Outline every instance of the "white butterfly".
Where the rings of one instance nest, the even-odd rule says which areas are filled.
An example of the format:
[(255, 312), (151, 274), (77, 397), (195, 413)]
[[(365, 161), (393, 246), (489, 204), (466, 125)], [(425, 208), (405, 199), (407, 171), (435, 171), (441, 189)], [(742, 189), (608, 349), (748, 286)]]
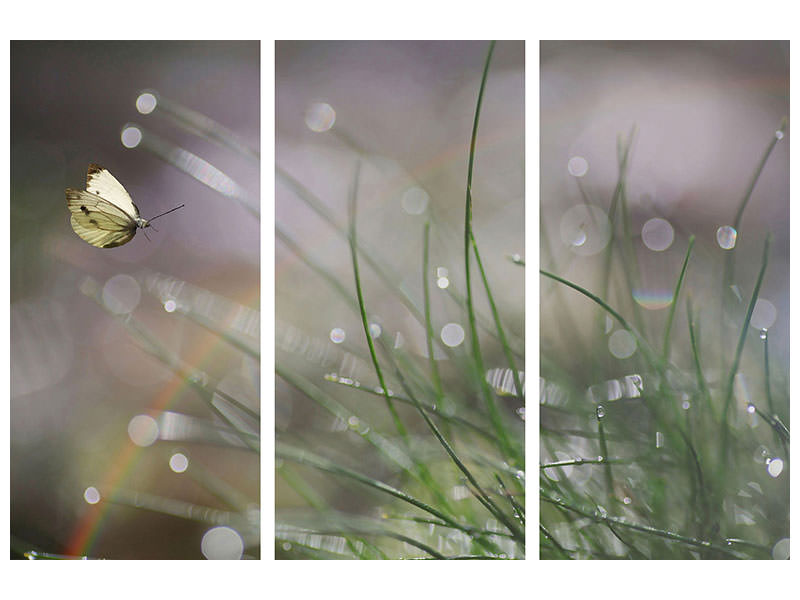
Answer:
[(89, 164), (87, 175), (86, 191), (66, 188), (66, 196), (68, 207), (72, 214), (70, 222), (75, 233), (85, 241), (96, 247), (109, 248), (122, 245), (130, 241), (135, 235), (137, 228), (145, 228), (150, 226), (150, 221), (184, 206), (183, 204), (149, 220), (141, 219), (138, 209), (125, 189), (106, 169), (96, 164)]

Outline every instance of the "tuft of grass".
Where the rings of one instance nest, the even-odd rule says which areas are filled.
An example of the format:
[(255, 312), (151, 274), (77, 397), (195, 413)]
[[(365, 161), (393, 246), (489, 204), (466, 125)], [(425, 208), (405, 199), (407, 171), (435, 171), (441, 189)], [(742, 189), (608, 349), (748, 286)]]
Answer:
[[(768, 279), (772, 234), (766, 231), (760, 262), (742, 254), (741, 244), (724, 252), (700, 230), (676, 235), (675, 246), (685, 248), (680, 270), (676, 270), (671, 301), (664, 312), (643, 311), (633, 295), (640, 282), (639, 254), (648, 250), (636, 247), (625, 191), (632, 136), (618, 146), (619, 178), (607, 205), (579, 190), (582, 203), (607, 211), (612, 232), (598, 273), (584, 276), (590, 283), (578, 282), (557, 272), (568, 264), (543, 247), (542, 286), (542, 321), (568, 322), (578, 310), (601, 310), (590, 331), (580, 332), (560, 354), (549, 338), (556, 332), (543, 327), (541, 366), (540, 558), (548, 559), (613, 558), (642, 559), (771, 558), (776, 544), (789, 537), (788, 502), (789, 431), (784, 422), (789, 404), (786, 364), (771, 364), (766, 331), (756, 331), (750, 323), (763, 283)], [(741, 236), (742, 214), (780, 134), (772, 138), (751, 177), (731, 222)], [(616, 327), (629, 333), (636, 342), (634, 355), (620, 360), (609, 357), (608, 337)], [(697, 303), (719, 272), (723, 274), (723, 294), (712, 302)], [(752, 291), (746, 304), (736, 304), (726, 299), (732, 284)], [(731, 322), (739, 332), (735, 342), (727, 339)], [(723, 364), (721, 374), (708, 366)], [(734, 261), (738, 261), (740, 273), (735, 277)], [(566, 303), (567, 293), (574, 297), (570, 307)], [(684, 305), (686, 320), (677, 317)]]
[[(449, 289), (469, 326), (469, 346), (463, 351), (434, 341), (434, 322), (441, 318), (431, 297), (431, 232), (436, 233), (439, 222), (434, 214), (428, 215), (421, 230), (422, 293), (417, 297), (400, 284), (405, 275), (384, 264), (359, 236), (358, 215), (360, 166), (370, 158), (352, 141), (345, 144), (358, 155), (349, 194), (348, 226), (343, 226), (301, 182), (278, 167), (278, 176), (289, 189), (349, 244), (352, 288), (333, 273), (280, 226), (277, 238), (316, 275), (322, 288), (335, 292), (356, 315), (362, 328), (359, 339), (346, 347), (344, 360), (370, 367), (359, 381), (344, 373), (330, 373), (319, 381), (289, 365), (297, 358), (282, 352), (276, 358), (277, 379), (314, 405), (307, 413), (318, 419), (319, 407), (340, 422), (348, 437), (306, 437), (303, 432), (278, 426), (276, 434), (278, 488), (295, 492), (295, 508), (279, 507), (276, 513), (276, 558), (381, 559), (474, 559), (525, 558), (523, 420), (497, 401), (507, 389), (490, 385), (478, 336), (479, 323), (485, 338), (497, 343), (513, 380), (513, 400), (522, 404), (524, 373), (519, 370), (490, 285), (471, 226), (472, 185), (478, 136), (478, 124), (495, 43), (487, 49), (477, 101), (468, 155), (467, 212), (464, 233), (466, 256), (465, 289), (457, 292), (451, 279)], [(373, 301), (366, 282), (374, 280), (400, 302), (423, 331), (427, 356), (422, 360), (384, 334), (374, 335), (369, 324)], [(480, 314), (473, 296), (470, 262), (475, 257), (492, 316)], [(337, 495), (357, 497), (366, 508), (336, 500)], [(347, 132), (337, 131), (337, 139), (350, 140)], [(380, 412), (373, 400), (383, 398)], [(278, 407), (286, 400), (278, 395)], [(440, 352), (448, 361), (437, 360)], [(362, 262), (371, 270), (361, 271)]]

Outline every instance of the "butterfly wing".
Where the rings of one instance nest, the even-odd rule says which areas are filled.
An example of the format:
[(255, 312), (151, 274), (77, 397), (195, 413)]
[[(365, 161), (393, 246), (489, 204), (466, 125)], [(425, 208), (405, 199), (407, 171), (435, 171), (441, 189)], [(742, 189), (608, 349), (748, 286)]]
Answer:
[(91, 193), (101, 197), (101, 198), (114, 205), (135, 219), (140, 216), (138, 209), (125, 189), (116, 178), (112, 176), (108, 170), (94, 163), (89, 165), (87, 175), (86, 190)]
[(89, 244), (98, 247), (107, 248), (119, 246), (133, 239), (137, 228), (137, 223), (129, 214), (105, 199), (86, 191), (67, 189), (66, 196), (68, 207), (71, 212), (71, 225), (76, 234)]

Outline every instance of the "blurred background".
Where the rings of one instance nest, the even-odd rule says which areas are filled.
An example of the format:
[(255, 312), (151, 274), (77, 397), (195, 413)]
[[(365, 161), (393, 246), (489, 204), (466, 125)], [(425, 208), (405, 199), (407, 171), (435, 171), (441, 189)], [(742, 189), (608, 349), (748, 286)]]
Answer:
[[(542, 469), (543, 497), (560, 494), (576, 506), (713, 542), (738, 538), (754, 543), (748, 552), (734, 542), (712, 555), (641, 536), (615, 537), (601, 527), (582, 528), (580, 514), (557, 512), (543, 501), (543, 522), (553, 535), (541, 537), (547, 558), (675, 558), (765, 557), (788, 558), (788, 499), (789, 341), (789, 114), (789, 42), (772, 41), (563, 41), (544, 41), (540, 47), (540, 267), (602, 297), (627, 320), (660, 355), (671, 309), (675, 304), (665, 371), (657, 373), (638, 340), (584, 296), (546, 277), (540, 278), (541, 463), (619, 457), (621, 467), (587, 464)], [(693, 235), (695, 239), (679, 298), (672, 298)], [(772, 236), (763, 283), (755, 295), (767, 234)], [(691, 300), (697, 341), (694, 354), (687, 319), (687, 300)], [(752, 295), (755, 301), (748, 328), (743, 327)], [(744, 343), (740, 362), (734, 367), (739, 336)], [(732, 439), (729, 455), (721, 438)]]
[[(625, 142), (635, 126), (625, 189), (640, 258), (644, 263), (642, 297), (658, 296), (674, 287), (674, 275), (683, 258), (689, 233), (697, 235), (696, 260), (708, 264), (726, 253), (717, 242), (717, 228), (730, 225), (766, 147), (789, 112), (789, 42), (750, 41), (680, 42), (552, 42), (541, 43), (541, 150), (541, 222), (556, 264), (565, 257), (581, 255), (585, 260), (572, 260), (564, 277), (595, 270), (602, 245), (578, 247), (561, 236), (570, 233), (569, 208), (584, 203), (584, 195), (608, 206), (618, 179), (618, 137)], [(786, 361), (788, 349), (789, 146), (785, 141), (776, 146), (764, 168), (742, 218), (736, 245), (757, 266), (766, 231), (771, 231), (775, 238), (762, 296), (775, 308), (775, 317), (769, 325), (773, 347)], [(669, 222), (674, 230), (675, 244), (662, 250), (649, 250), (641, 237), (643, 224), (655, 216)], [(692, 290), (699, 306), (717, 294), (717, 289), (695, 284)], [(545, 335), (555, 337), (552, 321), (543, 321)], [(744, 278), (738, 281), (742, 290), (750, 290), (753, 282)]]
[[(428, 373), (425, 332), (412, 307), (422, 307), (423, 225), (431, 221), (429, 270), (435, 354), (445, 388), (453, 391), (447, 402), (467, 402), (461, 409), (449, 403), (451, 411), (471, 410), (478, 401), (463, 370), (469, 354), (464, 304), (464, 202), (470, 139), (487, 41), (382, 42), (276, 42), (276, 366), (301, 375), (397, 444), (396, 434), (385, 434), (388, 416), (383, 399), (361, 395), (325, 379), (355, 381), (374, 389), (378, 382), (367, 352), (362, 324), (347, 302), (355, 299), (352, 264), (347, 239), (348, 201), (357, 161), (361, 159), (357, 219), (359, 246), (364, 248), (361, 277), (372, 337), (407, 355), (416, 368)], [(511, 343), (524, 357), (524, 269), (510, 259), (524, 260), (524, 42), (497, 42), (490, 67), (480, 121), (475, 161), (473, 225), (481, 256)], [(278, 443), (286, 440), (402, 488), (402, 474), (386, 466), (353, 426), (323, 410), (280, 376), (276, 378), (276, 423)], [(301, 471), (328, 507), (350, 514), (374, 514), (387, 498), (343, 479)], [(315, 504), (288, 484), (279, 459), (276, 486), (277, 524), (286, 523), (293, 510)], [(486, 367), (509, 375), (499, 342), (480, 329)], [(493, 328), (488, 305), (473, 258), (472, 275), (476, 306), (490, 332)], [(409, 420), (412, 434), (427, 444), (432, 437), (413, 409), (401, 407), (401, 418)], [(521, 434), (520, 399), (507, 396), (497, 401)], [(439, 447), (432, 449), (436, 461), (446, 458)], [(287, 557), (288, 544), (277, 548), (279, 557)], [(389, 388), (400, 391), (400, 385), (389, 375)]]
[[(11, 553), (16, 559), (30, 552), (109, 558), (234, 558), (259, 556), (259, 496), (258, 418), (259, 406), (259, 171), (260, 91), (258, 42), (26, 42), (11, 43)], [(185, 202), (185, 207), (164, 217), (123, 247), (102, 250), (86, 244), (71, 230), (64, 188), (84, 189), (88, 164), (102, 164), (123, 184), (146, 219)]]

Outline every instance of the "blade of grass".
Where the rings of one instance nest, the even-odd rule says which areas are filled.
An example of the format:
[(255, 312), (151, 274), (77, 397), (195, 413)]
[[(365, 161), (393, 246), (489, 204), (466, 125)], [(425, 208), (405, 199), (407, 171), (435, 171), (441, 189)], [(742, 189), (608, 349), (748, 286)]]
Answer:
[(406, 393), (414, 403), (417, 409), (429, 428), (447, 453), (472, 486), (477, 491), (476, 495), (492, 514), (500, 520), (515, 536), (517, 540), (524, 544), (524, 530), (520, 530), (512, 521), (491, 499), (482, 488), (474, 476), (462, 461), (437, 427), (423, 409), (419, 401), (414, 395), (402, 373), (397, 369), (395, 374)]
[(688, 246), (678, 280), (676, 284), (672, 299), (665, 329), (662, 355), (665, 362), (669, 360), (670, 340), (670, 334), (672, 325), (678, 302), (679, 295), (685, 276), (689, 260), (695, 240), (695, 236), (691, 235), (689, 239)]
[(712, 549), (727, 555), (739, 558), (738, 556), (727, 548), (705, 540), (702, 540), (649, 526), (629, 522), (618, 517), (606, 516), (602, 516), (594, 512), (586, 511), (571, 505), (561, 499), (551, 498), (542, 493), (541, 498), (544, 501), (573, 512), (598, 522), (605, 522), (613, 525), (627, 528), (651, 535), (702, 549)]
[(727, 382), (723, 399), (723, 410), (721, 418), (722, 440), (721, 461), (723, 466), (727, 459), (727, 453), (729, 441), (729, 425), (727, 420), (733, 395), (734, 381), (744, 347), (752, 315), (764, 277), (768, 263), (772, 234), (766, 235), (761, 266), (742, 327)]
[(423, 242), (423, 284), (424, 310), (426, 333), (426, 340), (430, 369), (437, 401), (441, 401), (444, 396), (441, 383), (438, 367), (434, 358), (433, 335), (433, 331), (431, 321), (429, 279), (429, 254), (430, 222), (426, 221), (424, 225)]
[(598, 405), (596, 411), (596, 418), (598, 429), (598, 435), (600, 451), (600, 457), (602, 461), (607, 494), (610, 499), (615, 497), (614, 485), (613, 480), (613, 475), (610, 461), (608, 460), (609, 456), (603, 421), (605, 414), (603, 405)]
[(396, 429), (400, 436), (407, 440), (407, 431), (398, 414), (390, 395), (380, 366), (369, 326), (360, 278), (358, 261), (356, 219), (358, 186), (361, 162), (357, 161), (350, 192), (350, 221), (349, 238), (354, 278), (359, 310), (363, 328), (373, 365), (385, 398), (387, 407), (390, 413)]
[(551, 542), (554, 546), (566, 559), (571, 560), (571, 557), (569, 553), (553, 536), (545, 527), (544, 525), (540, 524), (539, 526), (540, 532), (547, 540)]
[(515, 393), (519, 398), (523, 398), (523, 390), (520, 377), (514, 360), (512, 351), (508, 343), (488, 281), (480, 256), (474, 234), (471, 235), (473, 250), (475, 257), (486, 293), (492, 315), (503, 350), (513, 375), (515, 387)]
[[(398, 433), (405, 443), (406, 447), (410, 448), (410, 443), (407, 431), (395, 407), (387, 386), (378, 360), (374, 342), (370, 331), (359, 273), (356, 218), (357, 214), (357, 201), (359, 178), (361, 164), (360, 159), (356, 164), (350, 195), (350, 217), (349, 238), (355, 285), (361, 319), (372, 362), (382, 390), (389, 411)], [(442, 506), (450, 510), (449, 503), (439, 487), (435, 485), (435, 481), (424, 462), (417, 462), (417, 469), (422, 480), (426, 482)]]
[[(783, 137), (787, 124), (787, 120), (785, 116), (781, 122), (779, 128), (772, 137), (764, 152), (760, 161), (752, 175), (742, 199), (738, 206), (734, 217), (732, 226), (737, 235), (740, 231), (741, 222), (745, 209), (749, 202), (755, 187), (768, 160), (778, 141)], [(722, 294), (721, 296), (723, 311), (729, 306), (726, 300), (730, 298), (728, 291), (733, 282), (735, 266), (735, 249), (726, 253), (723, 272), (722, 289)], [(721, 335), (724, 335), (724, 329), (720, 328)], [(721, 310), (721, 324), (724, 316)]]
[(477, 331), (471, 282), (470, 255), (470, 244), (472, 236), (472, 198), (471, 191), (478, 125), (489, 67), (495, 45), (493, 40), (489, 46), (480, 85), (474, 119), (469, 152), (466, 193), (464, 238), (465, 278), (467, 309), (471, 347), (474, 363), (480, 378), (480, 386), (489, 417), (501, 445), (501, 449), (510, 459), (517, 458), (517, 454), (509, 441), (508, 433), (485, 377), (486, 370), (483, 361)]
[(703, 374), (700, 360), (698, 339), (695, 330), (691, 299), (687, 297), (687, 316), (692, 354), (698, 386), (706, 404), (706, 408), (714, 419), (713, 408), (711, 401), (711, 396)]
[(284, 442), (276, 441), (276, 457), (288, 460), (352, 479), (372, 488), (397, 498), (422, 510), (440, 519), (454, 528), (469, 533), (469, 528), (455, 521), (448, 515), (418, 499), (381, 481), (377, 480), (345, 467), (305, 450), (301, 450), (288, 445)]

